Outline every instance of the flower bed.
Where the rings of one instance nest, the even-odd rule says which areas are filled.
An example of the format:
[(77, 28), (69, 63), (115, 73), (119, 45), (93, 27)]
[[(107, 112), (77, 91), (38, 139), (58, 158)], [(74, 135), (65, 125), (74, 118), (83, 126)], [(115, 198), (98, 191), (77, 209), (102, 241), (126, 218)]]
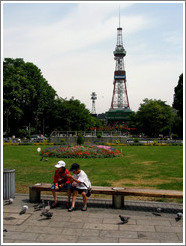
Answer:
[(104, 158), (117, 157), (122, 155), (120, 151), (116, 150), (116, 149), (109, 146), (102, 146), (104, 145), (97, 146), (91, 145), (89, 146), (75, 146), (71, 147), (55, 146), (47, 148), (41, 151), (41, 155), (45, 156), (46, 157), (50, 157), (69, 158)]

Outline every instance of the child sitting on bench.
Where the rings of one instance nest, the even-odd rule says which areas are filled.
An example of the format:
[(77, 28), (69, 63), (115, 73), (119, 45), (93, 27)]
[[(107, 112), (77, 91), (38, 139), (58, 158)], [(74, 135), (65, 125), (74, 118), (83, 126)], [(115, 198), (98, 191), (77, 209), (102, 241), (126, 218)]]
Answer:
[(63, 189), (67, 190), (68, 197), (68, 201), (66, 205), (68, 209), (70, 206), (71, 188), (71, 184), (70, 179), (66, 176), (70, 173), (69, 172), (65, 167), (66, 165), (64, 161), (60, 161), (54, 166), (57, 168), (54, 175), (54, 180), (52, 185), (51, 186), (52, 192), (54, 199), (54, 203), (52, 204), (52, 208), (56, 207), (58, 205), (57, 200), (57, 191), (59, 191)]

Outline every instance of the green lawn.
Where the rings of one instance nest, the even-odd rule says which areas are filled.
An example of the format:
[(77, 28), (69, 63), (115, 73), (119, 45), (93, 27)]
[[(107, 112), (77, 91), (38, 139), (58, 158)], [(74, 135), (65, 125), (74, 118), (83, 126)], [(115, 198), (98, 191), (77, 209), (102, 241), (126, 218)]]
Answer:
[[(181, 146), (118, 146), (118, 150), (122, 150), (123, 156), (118, 158), (92, 159), (64, 159), (68, 170), (73, 162), (79, 163), (81, 167), (88, 175), (91, 181), (92, 185), (109, 186), (117, 186), (140, 187), (164, 189), (183, 190), (183, 147)], [(49, 158), (48, 161), (40, 161), (41, 156), (37, 152), (37, 147), (45, 148), (45, 146), (37, 146), (30, 145), (26, 146), (5, 146), (3, 149), (3, 168), (15, 169), (16, 193), (28, 193), (28, 186), (40, 182), (52, 183), (55, 169), (54, 165), (56, 164), (59, 159), (55, 158)]]

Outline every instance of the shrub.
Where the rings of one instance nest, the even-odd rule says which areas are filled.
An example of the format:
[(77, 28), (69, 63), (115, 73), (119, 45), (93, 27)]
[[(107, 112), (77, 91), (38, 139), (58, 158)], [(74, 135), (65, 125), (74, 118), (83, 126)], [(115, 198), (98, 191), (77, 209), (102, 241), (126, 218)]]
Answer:
[(177, 140), (178, 139), (178, 135), (176, 134), (172, 134), (172, 138), (173, 140)]
[(136, 137), (134, 140), (134, 143), (138, 143), (139, 141), (138, 137), (137, 139)]
[(6, 142), (8, 143), (3, 143), (3, 147), (11, 145), (18, 146), (19, 144), (20, 143), (16, 143)]
[(43, 144), (47, 144), (47, 140), (45, 139), (43, 139)]
[(153, 142), (153, 146), (158, 146), (158, 143), (155, 139)]
[(84, 139), (82, 135), (78, 135), (77, 142), (78, 145), (83, 145), (85, 140)]
[(103, 136), (99, 133), (97, 135), (98, 140), (99, 139)]
[(65, 139), (61, 139), (60, 141), (61, 145), (66, 145)]

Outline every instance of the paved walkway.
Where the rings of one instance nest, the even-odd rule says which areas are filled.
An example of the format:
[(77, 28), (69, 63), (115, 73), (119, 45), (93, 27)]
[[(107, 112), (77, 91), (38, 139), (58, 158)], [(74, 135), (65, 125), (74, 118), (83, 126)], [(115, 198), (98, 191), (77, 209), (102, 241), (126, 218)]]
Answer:
[[(76, 210), (69, 213), (65, 207), (65, 202), (66, 198), (62, 197), (58, 208), (52, 209), (53, 215), (52, 219), (46, 219), (40, 216), (41, 211), (34, 211), (34, 204), (28, 202), (28, 195), (16, 194), (13, 204), (3, 206), (3, 229), (7, 229), (7, 232), (3, 232), (2, 243), (81, 243), (133, 243), (183, 243), (183, 219), (177, 222), (175, 220), (176, 213), (184, 211), (183, 210), (182, 204), (163, 203), (151, 202), (125, 201), (126, 205), (124, 209), (115, 209), (111, 208), (111, 200), (101, 200), (88, 198), (88, 210), (85, 212), (81, 211), (82, 202), (81, 198), (78, 199), (76, 204), (77, 206)], [(130, 217), (129, 222), (125, 224), (121, 224), (118, 214)], [(21, 207), (26, 204), (29, 208), (25, 214), (19, 215)], [(158, 207), (162, 208), (161, 216), (156, 216), (152, 214)], [(51, 196), (42, 196), (46, 203), (48, 199), (52, 202), (53, 201)]]

